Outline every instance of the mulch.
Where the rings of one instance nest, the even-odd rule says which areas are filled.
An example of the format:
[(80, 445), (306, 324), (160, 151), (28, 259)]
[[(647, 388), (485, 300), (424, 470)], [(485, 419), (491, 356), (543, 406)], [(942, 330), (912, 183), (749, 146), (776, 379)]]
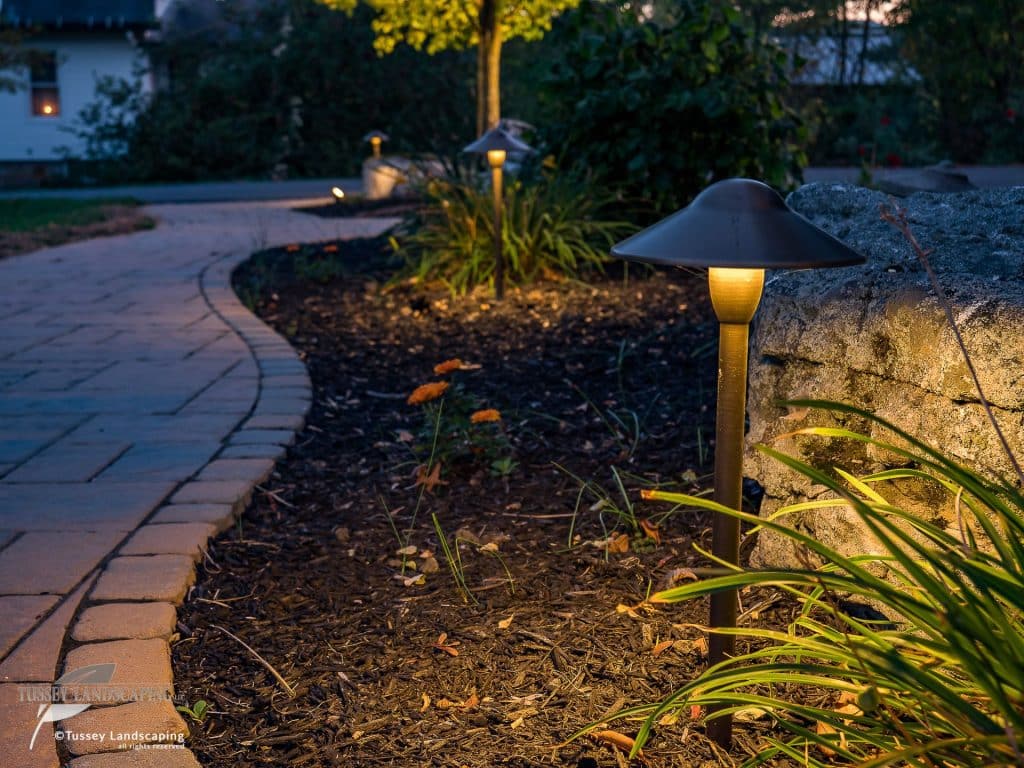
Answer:
[[(378, 239), (336, 243), (322, 255), (342, 264), (327, 280), (314, 281), (293, 269), (297, 254), (271, 250), (244, 267), (235, 280), (265, 320), (288, 337), (310, 369), (316, 395), (307, 425), (236, 527), (216, 540), (181, 615), (173, 656), (179, 695), (209, 702), (211, 712), (194, 727), (190, 745), (206, 768), (261, 766), (623, 766), (626, 754), (607, 740), (570, 736), (623, 707), (659, 700), (704, 669), (706, 602), (654, 607), (643, 599), (702, 563), (693, 545), (709, 546), (709, 517), (693, 510), (663, 517), (665, 506), (639, 502), (638, 488), (653, 484), (693, 492), (709, 487), (715, 380), (715, 326), (703, 278), (683, 273), (611, 274), (587, 284), (568, 281), (513, 290), (500, 305), (483, 292), (455, 299), (441, 290), (394, 281), (385, 240)], [(452, 373), (475, 406), (498, 409), (516, 467), (502, 477), (471, 454), (431, 478), (421, 468), (428, 458), (415, 450), (425, 415), (405, 399), (420, 384), (437, 379), (432, 367), (453, 357), (481, 367)], [(767, 727), (762, 720), (740, 724), (732, 757), (718, 753), (687, 707), (659, 728), (645, 750), (646, 765), (683, 767), (725, 764), (756, 752)], [(786, 609), (756, 594), (744, 597), (749, 614), (778, 626)], [(630, 507), (657, 526), (654, 535), (615, 536), (631, 529), (616, 512)], [(438, 529), (457, 554), (468, 595), (461, 592), (444, 556)], [(284, 680), (295, 695), (228, 633), (249, 644)], [(639, 719), (610, 721), (609, 728), (634, 736)], [(613, 466), (623, 479), (625, 498), (615, 485)]]

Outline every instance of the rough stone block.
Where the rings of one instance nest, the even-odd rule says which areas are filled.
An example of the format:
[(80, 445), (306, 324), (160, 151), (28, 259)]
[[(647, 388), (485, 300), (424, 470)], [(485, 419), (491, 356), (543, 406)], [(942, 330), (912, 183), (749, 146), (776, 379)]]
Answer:
[[(897, 466), (901, 460), (852, 441), (786, 440), (782, 436), (805, 426), (836, 426), (837, 419), (821, 412), (787, 412), (778, 402), (798, 398), (828, 399), (863, 407), (936, 446), (955, 459), (986, 473), (1009, 475), (1013, 472), (980, 404), (961, 351), (915, 253), (901, 234), (878, 216), (885, 194), (832, 184), (812, 184), (790, 195), (789, 205), (869, 258), (866, 265), (842, 269), (797, 271), (776, 275), (766, 286), (756, 322), (751, 357), (747, 475), (756, 479), (766, 491), (760, 513), (768, 516), (789, 503), (823, 496), (825, 491), (751, 447), (761, 442), (820, 467), (836, 465), (860, 475)], [(957, 324), (976, 366), (987, 398), (996, 406), (1008, 441), (1018, 456), (1024, 449), (1024, 389), (1020, 385), (1021, 351), (1024, 347), (1024, 283), (1019, 279), (1024, 233), (1019, 226), (1019, 212), (1024, 206), (1024, 187), (946, 195), (919, 194), (902, 201), (921, 246), (935, 249), (928, 259), (950, 298)], [(878, 544), (852, 513), (839, 507), (788, 518), (805, 532), (845, 554), (876, 553)], [(955, 525), (954, 497), (944, 498), (926, 481), (902, 481), (885, 488), (890, 500), (938, 525)], [(770, 566), (800, 565), (800, 559), (787, 539), (762, 531), (754, 557), (755, 564)], [(847, 420), (843, 425), (882, 439), (891, 439), (879, 426)]]

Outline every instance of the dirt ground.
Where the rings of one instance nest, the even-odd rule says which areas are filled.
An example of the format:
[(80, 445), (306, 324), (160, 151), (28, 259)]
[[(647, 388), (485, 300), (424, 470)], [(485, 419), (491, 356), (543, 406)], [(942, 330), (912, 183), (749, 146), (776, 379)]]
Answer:
[[(709, 543), (708, 517), (639, 501), (638, 489), (652, 485), (691, 491), (707, 489), (712, 456), (716, 328), (702, 277), (668, 271), (626, 280), (620, 271), (589, 284), (567, 281), (514, 290), (498, 305), (485, 292), (455, 299), (441, 291), (388, 281), (394, 267), (383, 239), (269, 252), (235, 275), (239, 292), (299, 350), (314, 379), (315, 399), (307, 425), (238, 525), (215, 542), (181, 616), (173, 663), (178, 693), (211, 706), (189, 742), (204, 766), (575, 766), (583, 768), (625, 765), (624, 753), (608, 740), (570, 736), (623, 707), (658, 701), (705, 667), (705, 603), (652, 607), (643, 598), (701, 562), (692, 546)], [(645, 751), (645, 765), (681, 767), (727, 764), (758, 751), (766, 724), (740, 723), (732, 757), (717, 753), (687, 707), (659, 726)], [(431, 381), (450, 381), (443, 408), (500, 411), (501, 421), (468, 426), (490, 430), (488, 440), (462, 451), (432, 443), (438, 399), (422, 407), (405, 402), (414, 388)], [(782, 624), (781, 608), (755, 594), (744, 598), (745, 617)], [(250, 645), (285, 681), (281, 682), (223, 629)], [(640, 719), (610, 721), (610, 729), (633, 736)], [(464, 369), (436, 376), (433, 366), (456, 357)]]

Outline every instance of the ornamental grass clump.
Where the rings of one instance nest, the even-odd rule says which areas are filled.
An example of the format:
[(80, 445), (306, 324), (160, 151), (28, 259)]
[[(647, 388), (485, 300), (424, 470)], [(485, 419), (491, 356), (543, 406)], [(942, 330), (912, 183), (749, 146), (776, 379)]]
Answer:
[[(506, 187), (502, 237), (507, 279), (512, 284), (526, 284), (542, 278), (576, 278), (603, 271), (611, 245), (636, 230), (631, 224), (607, 216), (612, 199), (573, 177), (548, 173), (534, 180), (512, 179)], [(427, 203), (406, 233), (392, 239), (393, 248), (407, 261), (403, 276), (415, 278), (420, 283), (440, 282), (454, 295), (465, 294), (476, 286), (490, 284), (494, 276), (492, 192), (480, 181), (469, 176), (432, 179), (422, 191)]]
[[(872, 421), (893, 436), (891, 443), (844, 428), (807, 428), (795, 435), (857, 441), (902, 458), (906, 466), (857, 478), (839, 468), (819, 469), (767, 447), (759, 449), (835, 494), (836, 498), (793, 504), (767, 519), (723, 507), (705, 498), (659, 491), (646, 491), (645, 498), (713, 510), (791, 539), (822, 565), (793, 570), (754, 570), (718, 563), (730, 573), (658, 592), (649, 599), (656, 604), (674, 603), (733, 588), (768, 587), (787, 593), (799, 604), (798, 616), (784, 629), (741, 627), (728, 632), (753, 641), (755, 649), (714, 666), (663, 701), (622, 712), (620, 716), (646, 716), (635, 743), (641, 748), (663, 717), (682, 707), (709, 707), (717, 714), (747, 710), (764, 711), (781, 727), (746, 764), (754, 766), (785, 756), (805, 765), (1009, 766), (1024, 765), (1024, 497), (1017, 486), (1005, 480), (989, 480), (870, 412), (821, 400), (792, 403)], [(837, 506), (851, 509), (878, 541), (880, 554), (843, 555), (801, 532), (788, 518), (791, 513)], [(949, 531), (888, 501), (901, 482), (925, 482), (947, 497), (958, 517)], [(880, 608), (884, 619), (857, 618), (844, 610), (850, 599)]]

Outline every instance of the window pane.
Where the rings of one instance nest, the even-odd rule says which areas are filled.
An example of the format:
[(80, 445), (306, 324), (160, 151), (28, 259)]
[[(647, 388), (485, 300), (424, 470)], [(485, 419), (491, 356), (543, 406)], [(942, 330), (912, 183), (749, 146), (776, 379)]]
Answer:
[(51, 117), (57, 117), (60, 113), (59, 97), (57, 88), (49, 87), (33, 87), (31, 95), (32, 101), (32, 113), (34, 116)]
[(52, 52), (38, 52), (32, 56), (30, 65), (31, 81), (34, 84), (56, 84), (57, 78), (56, 55)]

